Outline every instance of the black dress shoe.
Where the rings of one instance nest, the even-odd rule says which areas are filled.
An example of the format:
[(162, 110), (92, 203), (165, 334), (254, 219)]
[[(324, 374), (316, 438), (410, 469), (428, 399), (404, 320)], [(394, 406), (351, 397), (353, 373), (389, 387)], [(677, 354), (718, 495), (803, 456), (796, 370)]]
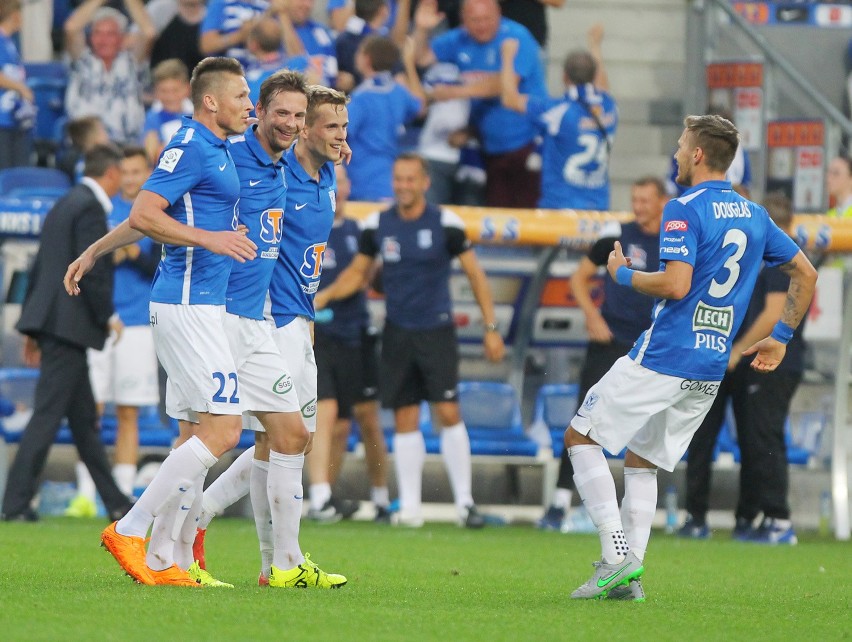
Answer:
[(29, 507), (23, 511), (19, 513), (7, 515), (5, 514), (2, 515), (2, 520), (10, 522), (35, 522), (39, 521), (39, 517), (37, 513)]
[(109, 519), (112, 521), (118, 521), (121, 519), (129, 512), (133, 505), (131, 502), (123, 507), (109, 512)]

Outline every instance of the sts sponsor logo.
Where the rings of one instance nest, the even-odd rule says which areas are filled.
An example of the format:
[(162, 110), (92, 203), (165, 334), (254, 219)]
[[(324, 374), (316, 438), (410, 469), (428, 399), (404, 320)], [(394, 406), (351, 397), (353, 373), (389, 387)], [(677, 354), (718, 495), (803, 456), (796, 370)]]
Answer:
[(282, 237), (283, 209), (267, 209), (260, 214), (260, 239), (265, 243), (272, 244), (276, 244), (280, 243)]
[[(305, 251), (303, 257), (303, 262), (300, 268), (300, 274), (309, 279), (318, 279), (321, 273), (322, 269), (323, 256), (326, 249), (326, 243), (319, 243), (308, 247)], [(307, 286), (311, 293), (315, 293), (318, 285), (318, 281)]]

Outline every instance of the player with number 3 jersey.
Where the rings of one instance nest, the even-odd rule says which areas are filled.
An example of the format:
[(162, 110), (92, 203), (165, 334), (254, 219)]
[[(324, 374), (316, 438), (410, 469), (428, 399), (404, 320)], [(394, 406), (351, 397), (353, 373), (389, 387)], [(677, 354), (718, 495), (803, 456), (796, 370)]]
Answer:
[[(687, 116), (676, 156), (679, 182), (690, 189), (665, 206), (660, 237), (660, 271), (651, 273), (632, 270), (618, 242), (608, 261), (608, 270), (616, 282), (656, 298), (651, 326), (640, 336), (629, 355), (619, 359), (599, 383), (590, 389), (566, 431), (565, 444), (574, 467), (577, 489), (597, 528), (603, 556), (591, 578), (571, 594), (575, 599), (620, 599), (642, 601), (645, 597), (639, 579), (657, 502), (656, 467), (673, 470), (711, 406), (729, 360), (730, 342), (744, 319), (761, 264), (778, 267), (790, 277), (787, 302), (772, 335), (751, 346), (743, 354), (756, 354), (751, 366), (760, 373), (774, 370), (784, 357), (787, 344), (811, 303), (817, 273), (795, 243), (774, 224), (764, 208), (738, 195), (724, 178), (740, 141), (735, 125), (718, 115)], [(601, 448), (615, 454), (625, 448), (625, 493), (620, 513), (614, 484)]]

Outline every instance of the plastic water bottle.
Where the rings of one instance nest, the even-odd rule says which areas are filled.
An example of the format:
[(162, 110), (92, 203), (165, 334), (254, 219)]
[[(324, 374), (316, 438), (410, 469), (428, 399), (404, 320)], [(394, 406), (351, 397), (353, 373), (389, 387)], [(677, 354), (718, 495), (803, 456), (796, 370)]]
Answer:
[(678, 498), (677, 491), (674, 485), (669, 485), (666, 491), (664, 502), (666, 514), (665, 531), (668, 534), (672, 534), (676, 531), (678, 523)]
[(40, 490), (38, 511), (41, 516), (59, 516), (63, 515), (71, 500), (75, 496), (76, 492), (74, 484), (69, 482), (44, 481)]
[(828, 536), (830, 533), (830, 528), (832, 509), (832, 500), (830, 492), (828, 490), (824, 490), (821, 494), (820, 499), (819, 527), (818, 528), (820, 536)]

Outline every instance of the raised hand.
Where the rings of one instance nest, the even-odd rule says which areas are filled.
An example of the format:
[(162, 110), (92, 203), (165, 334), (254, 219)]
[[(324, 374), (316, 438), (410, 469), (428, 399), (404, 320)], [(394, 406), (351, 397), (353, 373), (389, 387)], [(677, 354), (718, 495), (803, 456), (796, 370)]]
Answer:
[(445, 18), (445, 14), (438, 11), (438, 5), (437, 0), (419, 0), (414, 16), (414, 21), (415, 29), (419, 29), (425, 31), (431, 31), (439, 25)]

